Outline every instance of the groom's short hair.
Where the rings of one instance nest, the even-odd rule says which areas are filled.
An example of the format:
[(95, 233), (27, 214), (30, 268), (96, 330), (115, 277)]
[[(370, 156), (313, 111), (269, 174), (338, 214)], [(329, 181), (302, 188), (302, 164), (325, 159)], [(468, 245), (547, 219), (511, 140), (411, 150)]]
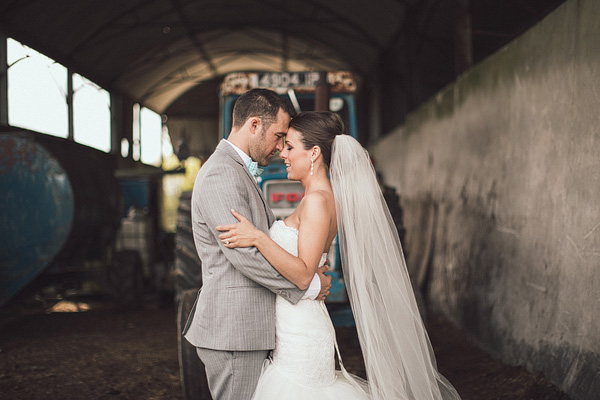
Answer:
[(233, 127), (239, 129), (246, 121), (249, 117), (259, 117), (266, 130), (271, 124), (276, 121), (279, 108), (293, 117), (291, 105), (275, 92), (267, 89), (257, 88), (244, 93), (236, 101), (233, 111)]

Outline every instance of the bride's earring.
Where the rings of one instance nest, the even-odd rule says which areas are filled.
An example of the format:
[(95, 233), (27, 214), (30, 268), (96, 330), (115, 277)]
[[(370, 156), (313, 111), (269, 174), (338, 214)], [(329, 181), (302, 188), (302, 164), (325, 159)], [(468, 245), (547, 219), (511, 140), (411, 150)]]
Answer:
[(314, 162), (315, 161), (311, 160), (311, 169), (310, 173), (311, 177), (313, 174), (314, 166)]

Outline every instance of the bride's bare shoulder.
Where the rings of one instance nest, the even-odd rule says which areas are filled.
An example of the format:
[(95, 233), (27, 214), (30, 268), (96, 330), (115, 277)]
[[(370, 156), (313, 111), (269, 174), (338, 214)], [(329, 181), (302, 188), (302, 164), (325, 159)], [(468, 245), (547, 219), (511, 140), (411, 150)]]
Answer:
[(333, 192), (328, 191), (324, 190), (316, 190), (306, 194), (303, 201), (305, 207), (310, 207), (327, 208), (334, 201)]
[(330, 217), (332, 213), (335, 219), (335, 200), (332, 193), (325, 190), (316, 190), (309, 193), (307, 193), (302, 201), (302, 207), (300, 218), (300, 220), (308, 216), (311, 219), (316, 218), (323, 220), (323, 218)]
[(314, 232), (319, 230), (327, 233), (325, 252), (329, 249), (330, 244), (337, 231), (335, 200), (332, 192), (328, 192), (324, 190), (318, 190), (305, 195), (303, 200), (304, 204), (299, 217), (300, 227), (308, 227), (308, 231)]

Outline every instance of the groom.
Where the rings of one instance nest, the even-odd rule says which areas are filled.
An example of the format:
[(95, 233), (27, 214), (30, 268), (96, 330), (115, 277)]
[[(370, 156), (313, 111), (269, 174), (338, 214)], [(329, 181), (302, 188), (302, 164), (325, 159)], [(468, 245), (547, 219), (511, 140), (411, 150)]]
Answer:
[(267, 166), (271, 157), (283, 148), (283, 140), (290, 121), (290, 111), (286, 103), (274, 92), (264, 89), (253, 89), (239, 97), (234, 107), (232, 130), (227, 140), (222, 140), (197, 175), (192, 196), (192, 222), (195, 244), (202, 263), (203, 285), (183, 333), (186, 339), (197, 348), (197, 353), (205, 365), (210, 390), (214, 400), (243, 400), (251, 398), (259, 378), (263, 363), (269, 351), (275, 347), (275, 299), (278, 294), (294, 304), (302, 298), (324, 299), (331, 285), (331, 277), (322, 274), (328, 267), (321, 267), (306, 292), (299, 289), (280, 275), (255, 248), (226, 249), (218, 238), (216, 226), (238, 222), (229, 211), (234, 209), (249, 219), (257, 228), (267, 232), (275, 220), (251, 171), (256, 171), (256, 166)]

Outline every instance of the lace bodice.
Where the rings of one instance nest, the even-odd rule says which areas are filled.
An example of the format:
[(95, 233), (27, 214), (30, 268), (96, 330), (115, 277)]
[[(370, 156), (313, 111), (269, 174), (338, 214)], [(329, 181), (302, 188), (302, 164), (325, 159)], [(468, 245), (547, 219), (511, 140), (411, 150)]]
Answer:
[[(285, 373), (301, 384), (314, 387), (320, 387), (330, 385), (335, 379), (335, 370), (334, 351), (335, 335), (331, 321), (322, 302), (311, 300), (300, 300), (295, 306), (278, 296), (276, 303), (276, 347), (273, 353), (273, 363)], [(298, 255), (298, 231), (294, 228), (288, 226), (282, 221), (276, 221), (270, 231), (270, 237), (288, 252), (296, 256)], [(326, 254), (321, 258), (321, 264), (326, 260)]]

